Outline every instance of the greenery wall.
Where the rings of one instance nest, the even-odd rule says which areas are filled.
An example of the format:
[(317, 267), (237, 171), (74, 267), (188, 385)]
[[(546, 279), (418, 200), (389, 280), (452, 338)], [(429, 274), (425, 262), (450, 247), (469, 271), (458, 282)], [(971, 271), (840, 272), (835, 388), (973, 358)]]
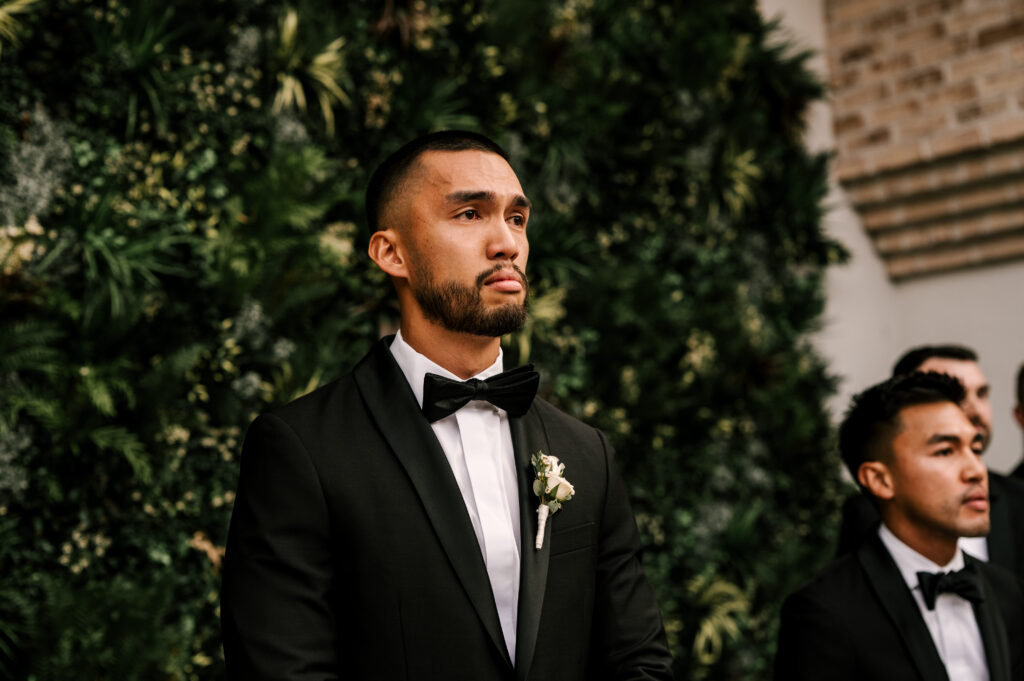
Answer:
[(605, 430), (616, 446), (647, 547), (645, 564), (659, 594), (680, 678), (761, 679), (768, 677), (781, 598), (830, 554), (840, 483), (823, 402), (832, 384), (807, 338), (822, 308), (822, 270), (844, 255), (820, 230), (826, 159), (809, 156), (800, 145), (801, 113), (821, 92), (798, 55), (781, 46), (750, 0), (679, 2), (647, 0), (389, 0), (385, 2), (242, 0), (0, 0), (0, 677), (35, 679), (222, 679), (217, 608), (220, 564), (244, 428), (258, 411), (289, 400), (346, 371), (397, 318), (390, 285), (365, 257), (362, 192), (371, 169), (390, 151), (415, 134), (446, 127), (477, 128), (504, 143), (536, 208), (531, 225), (531, 273), (536, 294), (530, 326), (506, 344), (511, 361), (538, 361), (547, 398)]

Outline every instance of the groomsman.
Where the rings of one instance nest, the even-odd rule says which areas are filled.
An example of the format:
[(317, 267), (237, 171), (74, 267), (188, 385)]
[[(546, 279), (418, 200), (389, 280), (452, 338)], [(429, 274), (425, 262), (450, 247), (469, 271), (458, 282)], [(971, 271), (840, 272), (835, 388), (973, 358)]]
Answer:
[(965, 398), (963, 386), (954, 378), (942, 374), (918, 372), (896, 376), (857, 395), (840, 429), (840, 453), (851, 473), (877, 505), (882, 525), (853, 552), (842, 556), (784, 602), (775, 671), (779, 681), (891, 679), (1007, 681), (1024, 677), (1024, 594), (1016, 577), (1001, 568), (975, 559), (958, 548), (959, 537), (983, 537), (989, 530), (988, 473), (979, 456), (983, 438), (960, 407)]
[[(962, 538), (960, 546), (975, 558), (992, 562), (1016, 573), (1019, 577), (1024, 578), (1024, 482), (990, 470), (988, 474), (991, 529), (987, 537)], [(981, 452), (986, 451), (992, 436), (992, 407), (990, 401), (990, 386), (979, 364), (977, 355), (971, 348), (955, 345), (918, 346), (907, 352), (895, 363), (893, 376), (918, 371), (933, 371), (949, 375), (959, 380), (965, 389), (965, 398), (961, 405), (968, 418), (982, 436)], [(844, 503), (838, 548), (839, 555), (856, 549), (865, 537), (872, 535), (879, 522), (876, 506), (863, 494), (855, 493)]]

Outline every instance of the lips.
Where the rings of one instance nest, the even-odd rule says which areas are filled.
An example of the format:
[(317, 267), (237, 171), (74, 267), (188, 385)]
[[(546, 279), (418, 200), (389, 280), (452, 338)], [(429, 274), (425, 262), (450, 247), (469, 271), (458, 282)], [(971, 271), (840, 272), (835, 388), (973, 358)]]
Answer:
[(976, 511), (987, 511), (989, 507), (988, 495), (984, 492), (977, 492), (973, 493), (969, 493), (964, 499), (963, 504)]
[(491, 289), (506, 292), (518, 292), (522, 291), (524, 287), (522, 279), (516, 272), (508, 270), (502, 270), (493, 274), (484, 281), (484, 285)]

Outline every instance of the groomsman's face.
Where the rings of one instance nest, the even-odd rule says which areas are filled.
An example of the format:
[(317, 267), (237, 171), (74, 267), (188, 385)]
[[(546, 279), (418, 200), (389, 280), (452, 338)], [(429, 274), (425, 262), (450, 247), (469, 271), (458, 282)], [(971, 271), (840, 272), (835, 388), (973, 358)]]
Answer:
[(932, 371), (946, 374), (958, 379), (963, 385), (966, 391), (966, 396), (962, 406), (970, 421), (979, 431), (983, 438), (983, 449), (987, 447), (991, 437), (992, 421), (992, 409), (990, 401), (990, 386), (978, 363), (973, 361), (936, 357), (931, 357), (918, 367), (917, 371)]
[(980, 458), (981, 436), (960, 407), (950, 402), (906, 406), (900, 413), (900, 429), (891, 444), (891, 455), (884, 464), (888, 478), (881, 487), (871, 491), (887, 501), (894, 522), (911, 535), (902, 539), (926, 555), (915, 543), (956, 541), (960, 536), (984, 536), (990, 530), (987, 471)]
[(524, 271), (528, 257), (527, 225), (530, 214), (530, 204), (509, 164), (496, 154), (473, 150), (426, 152), (418, 159), (402, 192), (398, 208), (405, 211), (399, 236), (408, 263), (403, 273), (414, 299), (426, 318), (450, 330), (484, 336), (499, 336), (519, 329), (525, 321), (528, 284)]

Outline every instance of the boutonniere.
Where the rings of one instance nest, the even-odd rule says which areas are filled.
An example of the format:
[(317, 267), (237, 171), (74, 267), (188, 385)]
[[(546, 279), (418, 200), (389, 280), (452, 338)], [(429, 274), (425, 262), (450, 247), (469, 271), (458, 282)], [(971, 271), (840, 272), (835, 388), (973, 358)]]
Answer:
[(538, 529), (535, 544), (537, 550), (542, 548), (545, 528), (548, 516), (558, 511), (564, 503), (572, 499), (575, 487), (562, 476), (565, 467), (556, 456), (547, 455), (540, 451), (533, 455), (531, 460), (535, 471), (535, 479), (533, 483), (533, 491), (539, 497), (540, 503), (538, 507)]

